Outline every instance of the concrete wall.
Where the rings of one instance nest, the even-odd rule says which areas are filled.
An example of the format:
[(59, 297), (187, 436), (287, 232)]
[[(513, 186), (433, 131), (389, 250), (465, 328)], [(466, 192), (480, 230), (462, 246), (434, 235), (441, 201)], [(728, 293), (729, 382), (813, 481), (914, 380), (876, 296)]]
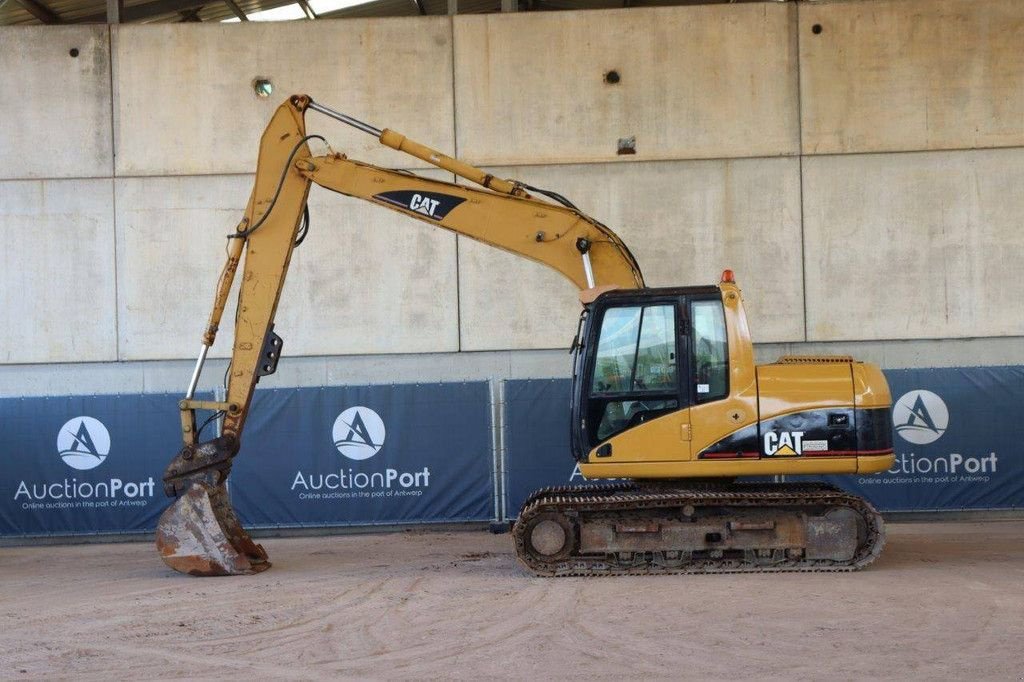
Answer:
[[(636, 137), (636, 153), (628, 160), (721, 158), (796, 154), (799, 148), (795, 26), (796, 8), (792, 3), (758, 3), (726, 7), (710, 5), (593, 12), (531, 13), (458, 17), (454, 23), (458, 151), (473, 162), (484, 164), (562, 163), (623, 160), (617, 153), (619, 138)], [(616, 71), (618, 83), (608, 83), (606, 73)]]
[(973, 151), (813, 157), (804, 160), (804, 222), (808, 336), (810, 340), (974, 337), (1021, 335), (1024, 330), (1024, 312), (1017, 303), (1024, 298), (1024, 190), (1024, 148)]
[(0, 241), (3, 245), (0, 289), (3, 293), (0, 309), (0, 363), (24, 362), (117, 360), (112, 180), (107, 179), (51, 180), (0, 181)]
[[(456, 270), (455, 235), (413, 223), (394, 212), (380, 210), (368, 203), (329, 193), (315, 186), (310, 195), (311, 226), (309, 236), (293, 257), (276, 323), (290, 355), (331, 355), (344, 348), (347, 353), (457, 351), (458, 333), (456, 280), (449, 275)], [(252, 175), (124, 178), (116, 179), (118, 239), (117, 248), (119, 338), (121, 360), (151, 360), (189, 357), (197, 353), (223, 261), (226, 234), (233, 231), (250, 195)], [(211, 352), (211, 357), (230, 355), (230, 344), (218, 343)], [(447, 175), (435, 170), (424, 170), (426, 176), (441, 178)]]
[(111, 68), (109, 35), (106, 26), (54, 27), (41, 28), (0, 27), (0, 120), (4, 126), (0, 139), (0, 179), (110, 177), (113, 169), (111, 113)]
[[(774, 158), (488, 168), (498, 176), (517, 174), (542, 188), (557, 188), (584, 210), (612, 226), (634, 252), (649, 286), (717, 282), (726, 267), (739, 271), (743, 287), (757, 295), (750, 298), (750, 320), (761, 341), (799, 341), (804, 339), (801, 250), (791, 246), (800, 242), (799, 161), (795, 158)], [(460, 300), (462, 304), (462, 350), (567, 347), (576, 329), (579, 307), (574, 287), (548, 268), (466, 240), (460, 240)]]
[[(569, 197), (626, 238), (652, 285), (710, 283), (727, 267), (737, 271), (763, 359), (780, 352), (849, 352), (889, 367), (1024, 363), (1024, 310), (1021, 306), (1024, 205), (1024, 4), (1015, 0), (854, 0), (824, 3), (760, 3), (579, 12), (348, 20), (275, 24), (0, 28), (0, 108), (9, 133), (0, 137), (0, 237), (5, 245), (0, 283), (0, 395), (182, 389), (210, 304), (225, 242), (248, 197), (259, 135), (274, 107), (289, 93), (306, 92), (337, 109)], [(564, 375), (567, 347), (578, 311), (571, 285), (543, 268), (344, 197), (313, 191), (313, 234), (296, 255), (277, 322), (288, 356), (274, 385)], [(420, 169), (424, 164), (378, 146), (373, 138), (311, 113), (309, 127), (355, 158), (394, 167)], [(264, 100), (251, 91), (255, 77), (271, 78), (276, 91)], [(619, 138), (636, 140), (634, 155), (617, 154)]]
[(809, 3), (801, 5), (799, 21), (803, 152), (810, 154), (1024, 146), (1024, 5), (1017, 0), (874, 0), (869, 2)]
[[(112, 31), (114, 61), (116, 170), (118, 175), (182, 175), (254, 172), (260, 134), (276, 107), (290, 94), (307, 94), (327, 105), (402, 132), (415, 139), (431, 140), (434, 147), (451, 150), (454, 143), (451, 24), (447, 17), (425, 17), (421, 19), (356, 19), (341, 21), (268, 23), (125, 25)], [(402, 167), (426, 167), (423, 163), (379, 145), (374, 138), (322, 116), (309, 116), (318, 131), (351, 156), (372, 163)], [(254, 97), (252, 83), (257, 78), (269, 78), (274, 85), (274, 94), (264, 99)]]

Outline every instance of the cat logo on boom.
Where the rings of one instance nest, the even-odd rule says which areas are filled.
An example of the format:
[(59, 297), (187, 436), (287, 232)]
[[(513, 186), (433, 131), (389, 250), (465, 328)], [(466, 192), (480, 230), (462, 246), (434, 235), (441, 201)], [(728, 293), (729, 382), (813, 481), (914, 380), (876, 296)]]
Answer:
[(452, 210), (466, 200), (460, 197), (435, 192), (399, 190), (377, 194), (372, 198), (386, 203), (418, 214), (437, 221), (443, 220)]
[(428, 216), (434, 218), (434, 213), (440, 201), (417, 194), (413, 194), (410, 200), (410, 209)]
[(775, 432), (769, 431), (764, 434), (763, 441), (765, 455), (770, 456), (798, 456), (803, 454), (803, 440), (804, 432), (799, 431), (789, 432)]

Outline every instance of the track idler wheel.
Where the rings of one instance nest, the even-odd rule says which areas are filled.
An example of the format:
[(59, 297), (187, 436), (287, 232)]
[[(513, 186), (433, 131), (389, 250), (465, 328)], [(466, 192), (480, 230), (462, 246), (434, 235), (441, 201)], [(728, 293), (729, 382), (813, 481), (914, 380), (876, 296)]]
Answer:
[(534, 559), (549, 563), (564, 560), (571, 556), (576, 547), (576, 530), (573, 523), (563, 515), (556, 512), (545, 512), (528, 520), (523, 532), (524, 548)]
[(160, 516), (156, 533), (156, 544), (162, 560), (175, 571), (195, 576), (216, 576), (253, 574), (268, 569), (271, 565), (264, 549), (253, 541), (241, 526), (230, 503), (227, 491), (223, 484), (211, 485), (205, 482), (195, 482)]

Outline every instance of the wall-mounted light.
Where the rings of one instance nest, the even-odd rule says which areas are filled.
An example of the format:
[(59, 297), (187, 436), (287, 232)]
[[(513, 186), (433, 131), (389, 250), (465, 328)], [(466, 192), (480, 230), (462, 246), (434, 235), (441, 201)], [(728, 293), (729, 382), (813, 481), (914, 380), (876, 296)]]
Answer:
[(268, 98), (273, 92), (273, 83), (267, 78), (258, 77), (252, 82), (253, 89), (256, 95), (261, 98)]

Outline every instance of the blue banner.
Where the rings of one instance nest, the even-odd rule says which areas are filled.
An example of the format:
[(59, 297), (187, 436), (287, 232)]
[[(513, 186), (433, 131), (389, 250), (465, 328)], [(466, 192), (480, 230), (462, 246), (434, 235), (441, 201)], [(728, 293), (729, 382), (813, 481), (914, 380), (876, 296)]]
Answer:
[[(239, 457), (229, 482), (235, 506), (246, 524), (268, 527), (465, 521), (494, 519), (494, 490), (489, 389), (485, 382), (453, 384), (257, 390)], [(0, 536), (93, 534), (152, 530), (168, 501), (161, 492), (160, 476), (180, 444), (177, 395), (140, 395), (0, 399)], [(1022, 508), (1024, 499), (1024, 367), (985, 367), (886, 371), (894, 399), (893, 418), (896, 465), (880, 475), (821, 477), (868, 498), (884, 511)], [(505, 515), (514, 519), (524, 498), (544, 486), (585, 483), (569, 451), (569, 381), (561, 379), (505, 381)]]
[(956, 368), (889, 370), (885, 372), (893, 398), (893, 439), (896, 461), (890, 471), (870, 476), (838, 476), (821, 478), (865, 497), (883, 511), (905, 511), (1024, 508), (1024, 367), (974, 367)]
[[(885, 370), (893, 398), (893, 422), (896, 463), (890, 471), (875, 475), (814, 476), (866, 497), (882, 511), (907, 511), (989, 509), (1012, 509), (1024, 506), (1024, 366)], [(516, 517), (523, 500), (534, 490), (545, 486), (583, 483), (569, 450), (569, 380), (519, 380), (505, 382), (506, 459), (504, 463), (507, 517)]]
[(306, 526), (473, 521), (494, 519), (493, 457), (489, 389), (487, 382), (424, 385), (396, 385), (287, 389), (257, 391), (229, 484), (234, 505), (245, 525), (252, 527)]
[(504, 468), (505, 514), (507, 518), (517, 518), (523, 501), (535, 490), (549, 486), (586, 484), (571, 454), (569, 437), (570, 417), (570, 381), (566, 379), (510, 380), (504, 382), (505, 428), (504, 438), (506, 453)]
[(161, 476), (166, 465), (180, 447), (180, 425), (176, 396), (160, 394), (75, 397), (0, 398), (0, 536), (93, 534), (154, 530), (159, 515), (169, 502), (161, 489)]

